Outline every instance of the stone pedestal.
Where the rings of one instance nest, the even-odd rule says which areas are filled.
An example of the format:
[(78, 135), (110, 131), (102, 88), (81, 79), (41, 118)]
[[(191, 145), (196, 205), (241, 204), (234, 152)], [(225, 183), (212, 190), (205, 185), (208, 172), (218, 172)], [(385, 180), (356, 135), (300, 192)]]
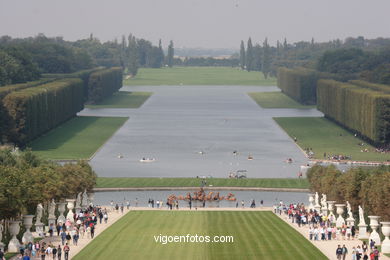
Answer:
[(351, 227), (355, 225), (355, 219), (352, 217), (350, 217), (346, 219), (347, 225), (347, 226)]
[(23, 223), (26, 229), (25, 233), (23, 234), (22, 241), (24, 244), (28, 244), (29, 242), (33, 242), (34, 240), (33, 236), (30, 230), (33, 224), (33, 221), (34, 215), (25, 215), (23, 218)]
[(75, 210), (76, 214), (79, 214), (80, 213), (82, 208), (80, 207), (76, 207)]
[(359, 231), (358, 238), (361, 239), (368, 239), (369, 237), (367, 233), (367, 225), (365, 224), (359, 224), (358, 227), (359, 227)]
[(378, 219), (379, 221), (380, 216), (368, 216), (368, 217), (370, 220), (370, 226), (372, 230), (372, 231), (369, 237), (370, 241), (372, 239), (374, 241), (376, 246), (381, 245), (381, 241), (380, 236), (377, 231), (379, 224)]
[(44, 224), (42, 223), (35, 223), (35, 227), (36, 231), (38, 237), (43, 237), (45, 236), (44, 229)]
[(67, 207), (69, 211), (68, 212), (66, 218), (67, 219), (72, 223), (74, 222), (74, 211), (73, 213), (74, 204), (75, 200), (73, 199), (69, 199), (65, 200), (67, 201)]
[(310, 210), (314, 210), (314, 203), (313, 205), (314, 199), (314, 194), (310, 193), (312, 194), (308, 194), (309, 196), (309, 204), (308, 209)]
[(318, 204), (317, 203), (314, 207), (314, 209), (319, 215), (321, 212), (321, 206)]
[(335, 204), (336, 208), (336, 213), (337, 211), (338, 216), (336, 220), (336, 226), (337, 228), (341, 228), (345, 223), (345, 221), (343, 217), (342, 216), (343, 212), (344, 214), (344, 210), (345, 204)]
[(94, 193), (92, 192), (88, 192), (87, 194), (87, 198), (88, 206), (91, 206), (89, 205), (93, 206), (94, 197)]
[(327, 201), (328, 205), (329, 214), (328, 215), (328, 219), (332, 219), (333, 220), (332, 223), (334, 224), (336, 221), (336, 215), (335, 217), (333, 210), (334, 212), (334, 206), (336, 202), (337, 201)]
[(389, 240), (390, 232), (390, 222), (381, 222), (382, 226), (381, 231), (382, 229), (382, 232), (385, 237), (385, 238), (382, 243), (381, 247), (382, 253), (390, 253), (390, 238)]
[(324, 216), (328, 216), (328, 211), (327, 207), (322, 207), (321, 210), (322, 215)]
[(50, 227), (52, 224), (55, 231), (56, 222), (56, 218), (55, 217), (53, 218), (48, 218), (48, 226)]
[(59, 202), (58, 204), (57, 202), (58, 208), (58, 210), (60, 214), (58, 218), (57, 219), (57, 223), (65, 223), (66, 219), (64, 215), (65, 209), (65, 207), (67, 203), (65, 202)]
[(12, 253), (16, 253), (19, 252), (20, 247), (20, 243), (16, 236), (19, 233), (20, 229), (20, 221), (9, 221), (10, 226), (9, 229), (10, 233), (12, 237), (8, 245), (8, 252)]

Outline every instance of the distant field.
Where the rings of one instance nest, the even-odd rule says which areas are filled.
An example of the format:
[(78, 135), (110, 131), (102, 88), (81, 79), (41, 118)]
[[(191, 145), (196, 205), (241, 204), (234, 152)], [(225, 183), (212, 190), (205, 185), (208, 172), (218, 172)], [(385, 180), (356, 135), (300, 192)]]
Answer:
[(276, 79), (272, 78), (264, 79), (262, 72), (250, 72), (239, 70), (238, 68), (222, 67), (174, 67), (172, 68), (159, 68), (161, 69), (143, 68), (139, 69), (138, 74), (133, 79), (124, 80), (124, 85), (182, 85), (243, 85), (266, 86), (276, 86)]
[(28, 145), (38, 155), (46, 159), (89, 159), (114, 133), (119, 127), (121, 127), (128, 118), (114, 117), (76, 117), (54, 129), (43, 136), (36, 139)]
[[(328, 155), (347, 155), (352, 156), (352, 160), (367, 161), (385, 161), (390, 159), (390, 154), (383, 154), (374, 152), (375, 148), (370, 145), (366, 144), (363, 147), (357, 144), (364, 142), (348, 131), (327, 119), (325, 118), (298, 117), (294, 118), (273, 118), (287, 133), (291, 137), (297, 137), (297, 144), (303, 149), (311, 147), (315, 154), (315, 158), (320, 159), (324, 159), (324, 152)], [(362, 149), (368, 149), (370, 152), (361, 152)]]
[[(201, 179), (195, 178), (110, 178), (98, 177), (96, 188), (115, 188), (138, 187), (196, 187), (201, 185)], [(215, 178), (206, 179), (207, 185), (211, 185), (215, 187), (253, 187), (276, 188), (299, 188), (303, 189), (310, 188), (306, 179), (289, 178), (283, 179), (243, 179)]]
[[(259, 211), (255, 212), (241, 211), (131, 211), (90, 242), (84, 249), (73, 258), (74, 260), (91, 259), (101, 260), (110, 259), (123, 259), (152, 260), (156, 259), (171, 260), (215, 259), (234, 260), (243, 259), (247, 260), (252, 259), (317, 259), (327, 259), (320, 251), (303, 236), (270, 211)], [(233, 242), (219, 243), (182, 242), (162, 244), (155, 241), (155, 236), (185, 236), (188, 234), (192, 236), (208, 236), (212, 239), (216, 236), (232, 236)]]
[(314, 108), (317, 106), (306, 106), (299, 103), (289, 97), (283, 93), (281, 92), (253, 92), (247, 94), (252, 97), (257, 104), (263, 108), (285, 108), (306, 109)]
[(91, 108), (138, 108), (153, 94), (150, 92), (127, 92), (121, 91), (113, 94), (112, 96), (105, 99), (101, 102), (97, 104), (93, 105), (87, 105), (84, 107)]

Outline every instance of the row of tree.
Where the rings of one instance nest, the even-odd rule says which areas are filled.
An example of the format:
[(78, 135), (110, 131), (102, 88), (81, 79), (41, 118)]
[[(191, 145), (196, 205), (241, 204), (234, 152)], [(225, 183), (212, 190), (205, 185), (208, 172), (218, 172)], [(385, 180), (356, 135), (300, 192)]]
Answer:
[[(276, 46), (271, 46), (268, 42), (267, 38), (261, 43), (253, 44), (250, 37), (246, 43), (241, 40), (240, 51), (240, 65), (242, 69), (260, 71), (267, 75), (275, 76), (279, 67), (284, 67), (288, 68), (301, 67), (320, 70), (320, 71), (332, 73), (336, 71), (342, 73), (347, 72), (352, 75), (357, 72), (363, 72), (366, 67), (372, 73), (366, 73), (366, 79), (378, 80), (374, 82), (389, 84), (385, 82), (390, 77), (387, 71), (389, 67), (389, 58), (386, 50), (390, 44), (390, 39), (379, 38), (375, 39), (365, 39), (361, 37), (355, 38), (348, 38), (343, 41), (338, 39), (332, 41), (319, 43), (313, 40), (309, 41), (302, 41), (289, 44), (285, 38), (283, 42), (277, 41)], [(340, 60), (348, 60), (350, 56), (355, 57), (354, 65), (345, 63), (340, 67), (334, 66), (327, 61), (335, 61), (340, 63)], [(362, 50), (363, 55), (357, 51), (350, 51), (345, 49), (355, 49), (357, 48)], [(358, 65), (360, 61), (365, 64), (361, 69)]]
[(8, 149), (0, 149), (0, 219), (5, 219), (16, 218), (23, 214), (35, 214), (36, 207), (40, 203), (45, 203), (54, 199), (57, 201), (69, 198), (75, 198), (78, 193), (85, 190), (91, 191), (96, 183), (96, 175), (88, 163), (82, 161), (72, 164), (59, 165), (42, 160), (30, 151), (19, 152)]
[(0, 86), (25, 82), (39, 79), (41, 75), (45, 73), (66, 74), (101, 66), (108, 67), (114, 67), (119, 66), (132, 75), (136, 75), (139, 67), (159, 68), (165, 65), (172, 67), (174, 63), (174, 46), (171, 40), (169, 44), (167, 57), (164, 53), (161, 40), (159, 42), (158, 46), (154, 46), (151, 42), (144, 39), (138, 39), (131, 34), (127, 37), (123, 36), (121, 43), (116, 40), (102, 43), (92, 35), (87, 39), (80, 40), (73, 42), (64, 40), (60, 37), (52, 38), (39, 34), (38, 36), (21, 39), (14, 39), (8, 36), (4, 36), (0, 37)]
[(78, 79), (62, 79), (34, 87), (27, 88), (12, 92), (3, 98), (1, 101), (4, 111), (5, 120), (7, 128), (5, 139), (22, 147), (28, 142), (75, 116), (77, 112), (81, 111), (84, 107), (83, 90), (82, 80)]
[(332, 80), (319, 80), (317, 84), (317, 106), (319, 110), (323, 112), (325, 116), (333, 120), (351, 130), (358, 133), (363, 137), (378, 146), (385, 146), (390, 144), (390, 86), (374, 84), (362, 81), (352, 81), (348, 83), (340, 82)]
[(122, 67), (115, 67), (107, 69), (101, 68), (80, 71), (75, 73), (67, 74), (50, 74), (50, 78), (48, 78), (38, 81), (6, 86), (0, 87), (0, 143), (11, 142), (23, 148), (30, 141), (55, 127), (73, 117), (84, 108), (85, 100), (89, 103), (96, 103), (111, 95), (122, 87)]
[(384, 166), (367, 169), (365, 168), (350, 168), (347, 172), (343, 173), (334, 166), (333, 165), (326, 167), (318, 165), (315, 165), (308, 171), (307, 176), (310, 186), (311, 191), (326, 194), (328, 199), (337, 201), (339, 203), (344, 203), (348, 200), (351, 205), (354, 215), (358, 215), (358, 206), (361, 205), (364, 209), (366, 215), (376, 215), (381, 216), (381, 221), (390, 221), (390, 202), (387, 195), (390, 194), (390, 166)]

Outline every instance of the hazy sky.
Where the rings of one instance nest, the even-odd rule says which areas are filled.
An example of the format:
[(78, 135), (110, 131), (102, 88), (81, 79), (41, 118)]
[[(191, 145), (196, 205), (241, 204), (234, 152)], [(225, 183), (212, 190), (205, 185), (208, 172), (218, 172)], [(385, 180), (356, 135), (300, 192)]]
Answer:
[(326, 41), (338, 38), (343, 39), (349, 36), (363, 36), (367, 38), (390, 37), (390, 0), (267, 0), (111, 0), (0, 0), (0, 35), (9, 35), (13, 37), (33, 36), (42, 33), (48, 36), (62, 36), (67, 40), (74, 40), (88, 37), (90, 33), (104, 41), (119, 38), (124, 34), (133, 33), (136, 37), (151, 40), (155, 45), (160, 37), (165, 47), (171, 38), (177, 47), (238, 48), (241, 39), (246, 39), (251, 35), (253, 42), (262, 42), (266, 36), (272, 44), (286, 37), (289, 43), (301, 40), (311, 40), (312, 36), (317, 41)]

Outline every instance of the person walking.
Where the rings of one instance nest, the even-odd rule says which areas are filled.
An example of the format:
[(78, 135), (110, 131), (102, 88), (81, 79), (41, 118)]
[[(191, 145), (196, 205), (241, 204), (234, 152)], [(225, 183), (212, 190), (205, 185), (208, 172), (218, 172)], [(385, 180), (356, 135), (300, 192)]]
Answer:
[(106, 211), (104, 214), (104, 221), (106, 225), (108, 220), (108, 215)]
[(339, 244), (336, 250), (336, 256), (338, 260), (341, 260), (343, 251), (340, 245)]
[(68, 245), (68, 244), (67, 242), (63, 249), (64, 253), (64, 259), (67, 260), (68, 260), (69, 257), (69, 253), (70, 249)]
[(57, 256), (58, 260), (61, 260), (62, 252), (62, 250), (61, 245), (58, 245), (57, 252)]
[(54, 246), (52, 250), (53, 258), (53, 260), (55, 260), (57, 256), (57, 248)]
[(64, 246), (66, 238), (66, 234), (64, 230), (62, 230), (61, 235), (61, 239), (63, 247)]
[(348, 255), (348, 251), (345, 245), (345, 243), (342, 248), (342, 259), (345, 260), (346, 258), (347, 253)]

